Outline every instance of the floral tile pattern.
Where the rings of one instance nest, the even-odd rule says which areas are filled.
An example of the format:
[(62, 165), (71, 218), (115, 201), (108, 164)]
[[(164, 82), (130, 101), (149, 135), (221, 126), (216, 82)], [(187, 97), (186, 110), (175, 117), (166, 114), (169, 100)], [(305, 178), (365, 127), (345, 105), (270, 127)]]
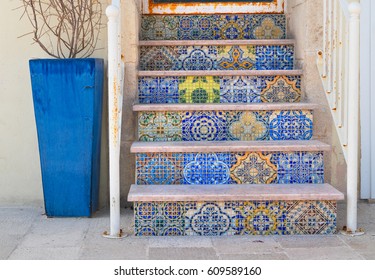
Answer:
[(313, 235), (322, 234), (332, 234), (336, 233), (336, 221), (337, 205), (335, 201), (230, 201), (223, 202), (206, 201), (200, 201), (196, 202), (147, 202), (135, 203), (135, 235), (141, 236), (154, 235), (164, 236), (173, 235), (221, 236), (226, 235), (280, 235), (303, 234)]
[(178, 88), (179, 84), (178, 81), (178, 77), (141, 77), (138, 81), (138, 96), (140, 104), (153, 104), (174, 103), (178, 103), (179, 99), (179, 95)]
[(140, 66), (141, 70), (159, 71), (162, 70), (174, 70), (181, 69), (181, 63), (179, 59), (178, 49), (168, 46), (155, 46), (151, 47), (147, 46), (140, 47)]
[(143, 112), (139, 114), (138, 125), (138, 136), (140, 141), (182, 141), (182, 117), (181, 113), (177, 112)]
[(243, 39), (286, 39), (286, 22), (285, 15), (279, 14), (263, 14), (241, 15), (232, 15), (177, 15), (173, 16), (159, 15), (143, 15), (140, 33), (140, 40), (229, 40), (234, 39), (238, 40)]
[(298, 88), (297, 84), (297, 80), (289, 80), (288, 77), (280, 76), (276, 76), (274, 80), (270, 81), (265, 80), (267, 87), (262, 90), (261, 95), (260, 93), (262, 102), (299, 102), (301, 97), (301, 91), (300, 87)]
[(254, 152), (253, 151), (232, 153), (228, 152), (222, 153), (164, 153), (138, 154), (136, 158), (136, 173), (137, 183), (141, 185), (164, 184), (185, 184), (189, 185), (224, 184), (308, 184), (317, 184), (324, 183), (324, 164), (322, 152)]
[(294, 50), (293, 45), (271, 45), (267, 46), (258, 45), (256, 48), (256, 70), (290, 70), (294, 69)]
[(269, 116), (271, 112), (266, 112), (262, 111), (258, 112), (244, 111), (240, 112), (236, 111), (232, 111), (227, 113), (228, 130), (228, 135), (230, 140), (248, 141), (263, 140), (269, 140)]
[(204, 46), (200, 47), (198, 46), (190, 47), (182, 46), (178, 46), (177, 51), (179, 55), (179, 59), (181, 62), (181, 69), (170, 69), (173, 70), (187, 70), (185, 71), (194, 70), (217, 70), (217, 64), (216, 66), (217, 60), (216, 58), (217, 54), (217, 50), (216, 46)]
[(255, 69), (255, 46), (218, 46), (217, 69), (219, 70), (250, 70)]
[(189, 76), (190, 77), (180, 77), (178, 87), (179, 103), (219, 103), (220, 99), (220, 81), (218, 77), (208, 76), (197, 77), (193, 77)]

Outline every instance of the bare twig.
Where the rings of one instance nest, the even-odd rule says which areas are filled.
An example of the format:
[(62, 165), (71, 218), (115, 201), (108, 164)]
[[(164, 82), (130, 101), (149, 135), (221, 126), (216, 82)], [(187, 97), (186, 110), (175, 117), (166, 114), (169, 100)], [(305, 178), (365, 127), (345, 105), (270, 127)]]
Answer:
[(69, 58), (88, 57), (96, 50), (96, 46), (99, 39), (99, 34), (102, 27), (102, 6), (99, 0), (22, 0), (24, 9), (23, 16), (27, 16), (33, 28), (33, 41), (39, 45), (46, 53), (53, 57), (60, 58)]

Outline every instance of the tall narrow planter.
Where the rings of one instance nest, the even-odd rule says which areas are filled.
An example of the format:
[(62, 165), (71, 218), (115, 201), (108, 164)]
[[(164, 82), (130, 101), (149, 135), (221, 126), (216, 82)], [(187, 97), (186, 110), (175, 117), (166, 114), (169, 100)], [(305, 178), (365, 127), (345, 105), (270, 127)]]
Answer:
[(47, 216), (54, 217), (66, 217), (89, 216), (97, 210), (98, 204), (100, 160), (100, 144), (104, 69), (102, 59), (40, 59), (30, 60), (30, 68), (35, 116), (37, 127), (45, 207)]

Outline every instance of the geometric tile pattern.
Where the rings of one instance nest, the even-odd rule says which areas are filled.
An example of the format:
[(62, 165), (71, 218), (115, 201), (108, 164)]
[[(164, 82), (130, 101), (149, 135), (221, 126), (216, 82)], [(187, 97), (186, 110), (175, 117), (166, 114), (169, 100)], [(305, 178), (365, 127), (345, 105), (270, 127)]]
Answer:
[(285, 111), (197, 111), (175, 112), (138, 112), (138, 136), (139, 141), (227, 141), (231, 140), (236, 141), (265, 140), (311, 140), (313, 131), (313, 116), (311, 110), (289, 110)]
[(140, 34), (140, 40), (230, 40), (234, 39), (238, 40), (243, 39), (286, 39), (286, 22), (285, 15), (279, 14), (252, 14), (234, 15), (230, 15), (176, 15), (172, 16), (158, 15), (143, 15), (142, 20)]
[(202, 236), (247, 235), (282, 235), (303, 234), (312, 235), (336, 233), (336, 221), (337, 205), (335, 201), (231, 201), (224, 202), (204, 201), (196, 202), (135, 202), (135, 235), (140, 236), (154, 235), (163, 236), (174, 235), (187, 236), (191, 235)]
[(243, 46), (235, 45), (233, 46), (140, 46), (140, 70), (160, 70), (167, 71), (172, 70), (176, 71), (199, 70), (292, 70), (294, 65), (294, 45), (249, 45)]
[(212, 76), (190, 77), (185, 76), (179, 77), (139, 77), (138, 82), (139, 101), (141, 104), (156, 103), (239, 103), (261, 103), (284, 102), (299, 102), (301, 98), (301, 75), (295, 76)]
[(324, 183), (324, 165), (322, 152), (252, 152), (247, 152), (198, 153), (141, 153), (136, 155), (136, 172), (137, 184), (141, 185), (162, 184), (172, 185), (181, 184), (191, 185), (224, 184), (301, 184), (312, 183), (317, 184)]

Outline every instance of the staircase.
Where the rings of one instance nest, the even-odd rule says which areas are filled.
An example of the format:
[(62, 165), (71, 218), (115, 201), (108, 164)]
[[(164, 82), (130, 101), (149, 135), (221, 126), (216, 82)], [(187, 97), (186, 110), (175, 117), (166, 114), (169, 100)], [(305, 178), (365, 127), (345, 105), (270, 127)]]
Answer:
[(318, 104), (304, 103), (301, 88), (302, 71), (294, 69), (294, 41), (286, 38), (285, 16), (280, 14), (225, 15), (143, 15), (140, 36), (140, 62), (138, 80), (138, 100), (132, 108), (138, 115), (138, 141), (132, 145), (131, 152), (136, 154), (136, 184), (132, 185), (127, 200), (134, 202), (135, 232), (136, 236), (151, 235), (250, 235), (331, 234), (336, 233), (336, 202), (344, 198), (343, 194), (324, 182), (324, 166), (323, 153), (330, 151), (330, 146), (313, 139), (313, 113)]

